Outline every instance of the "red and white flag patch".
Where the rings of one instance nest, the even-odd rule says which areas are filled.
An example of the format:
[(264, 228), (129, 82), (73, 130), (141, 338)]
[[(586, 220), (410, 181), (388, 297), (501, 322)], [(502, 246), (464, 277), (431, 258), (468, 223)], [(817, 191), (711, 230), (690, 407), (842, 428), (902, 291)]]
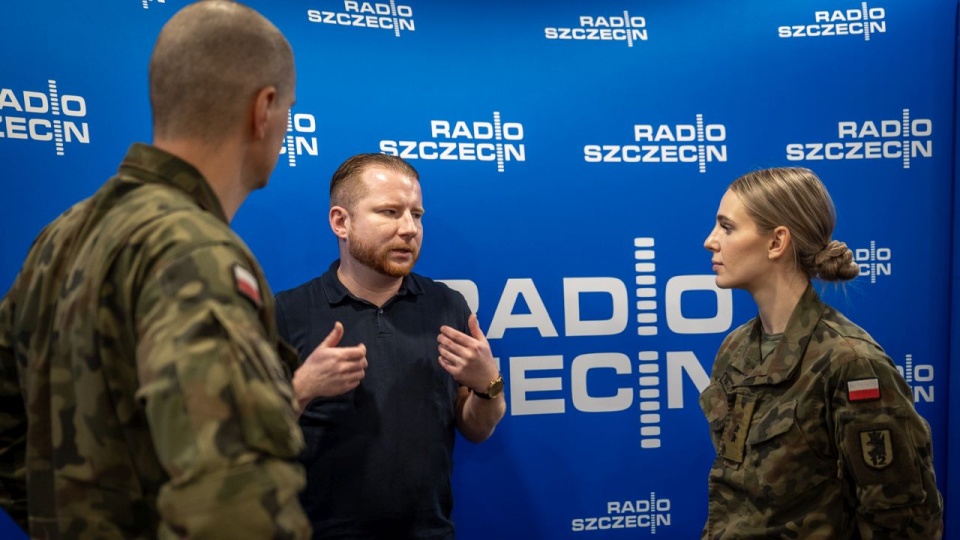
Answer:
[(258, 282), (253, 274), (248, 270), (238, 264), (234, 264), (233, 269), (236, 290), (241, 294), (251, 300), (258, 309), (262, 307), (262, 299)]
[(881, 395), (878, 378), (869, 378), (867, 379), (852, 380), (847, 382), (848, 392), (848, 401), (853, 402), (876, 400), (880, 399)]

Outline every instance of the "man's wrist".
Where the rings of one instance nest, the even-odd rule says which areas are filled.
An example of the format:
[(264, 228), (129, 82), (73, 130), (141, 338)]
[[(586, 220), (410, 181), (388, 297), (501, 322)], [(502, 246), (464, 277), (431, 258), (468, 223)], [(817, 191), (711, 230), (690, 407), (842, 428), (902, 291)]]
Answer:
[(471, 388), (472, 393), (480, 399), (489, 400), (495, 399), (501, 395), (504, 389), (504, 382), (502, 376), (499, 372), (497, 378), (491, 381), (483, 391), (479, 391)]
[(301, 370), (299, 368), (294, 374), (291, 380), (291, 385), (293, 392), (294, 400), (296, 404), (298, 413), (302, 413), (314, 396), (305, 395), (304, 383), (302, 377), (298, 376)]

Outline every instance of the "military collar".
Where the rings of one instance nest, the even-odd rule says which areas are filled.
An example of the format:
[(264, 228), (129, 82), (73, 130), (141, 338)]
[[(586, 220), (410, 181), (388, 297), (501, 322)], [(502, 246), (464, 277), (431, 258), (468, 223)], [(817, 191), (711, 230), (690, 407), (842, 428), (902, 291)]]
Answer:
[[(327, 272), (321, 277), (323, 294), (326, 296), (328, 302), (333, 305), (351, 300), (363, 303), (370, 304), (370, 302), (355, 296), (346, 288), (340, 280), (337, 274), (337, 270), (340, 264), (340, 260), (336, 259), (330, 266)], [(410, 295), (419, 295), (423, 294), (423, 289), (416, 274), (411, 273), (404, 277), (398, 290), (394, 298)], [(394, 300), (391, 299), (388, 303)]]
[(193, 165), (174, 155), (153, 146), (141, 143), (134, 143), (129, 149), (119, 168), (119, 174), (129, 173), (132, 169), (138, 172), (135, 177), (149, 183), (161, 183), (174, 186), (185, 192), (204, 210), (213, 214), (224, 223), (229, 224), (218, 197), (204, 177)]
[[(802, 359), (811, 337), (827, 306), (822, 302), (812, 286), (809, 284), (792, 313), (780, 342), (771, 354), (750, 373), (743, 373), (732, 363), (729, 368), (740, 372), (742, 379), (736, 386), (774, 385), (791, 378)], [(734, 357), (741, 358), (748, 354), (759, 355), (759, 344), (762, 337), (762, 325), (758, 316), (753, 324), (749, 338), (743, 342)]]

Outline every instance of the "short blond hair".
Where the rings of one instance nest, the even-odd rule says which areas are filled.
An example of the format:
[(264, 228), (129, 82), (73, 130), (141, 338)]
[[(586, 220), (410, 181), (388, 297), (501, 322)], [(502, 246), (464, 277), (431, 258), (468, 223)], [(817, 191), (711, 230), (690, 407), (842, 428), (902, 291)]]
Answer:
[(150, 98), (155, 135), (166, 138), (196, 138), (212, 140), (223, 135), (243, 120), (243, 111), (249, 99), (262, 89), (273, 85), (282, 97), (293, 91), (295, 70), (292, 50), (287, 40), (275, 26), (253, 9), (237, 3), (223, 0), (207, 0), (192, 4), (180, 10), (165, 24), (158, 37), (150, 60), (149, 71)]

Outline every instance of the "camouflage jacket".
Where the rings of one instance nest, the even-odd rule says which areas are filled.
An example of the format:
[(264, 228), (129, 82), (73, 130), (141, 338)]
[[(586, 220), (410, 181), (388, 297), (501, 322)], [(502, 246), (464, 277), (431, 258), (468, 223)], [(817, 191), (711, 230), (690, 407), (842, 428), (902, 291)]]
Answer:
[(310, 529), (296, 498), (305, 481), (295, 459), (302, 447), (289, 377), (295, 352), (280, 361), (272, 297), (256, 260), (228, 224), (216, 195), (194, 167), (152, 146), (133, 144), (117, 174), (88, 199), (74, 206), (40, 232), (0, 311), (0, 505), (35, 538), (308, 538)]
[[(881, 539), (904, 538), (931, 540), (941, 535), (942, 501), (935, 482), (929, 426), (914, 409), (910, 390), (892, 362), (869, 335), (831, 307), (822, 303), (812, 287), (808, 287), (795, 309), (778, 345), (762, 362), (759, 358), (761, 327), (757, 318), (730, 333), (717, 353), (710, 384), (699, 397), (718, 454), (709, 474), (708, 516), (702, 539)], [(757, 366), (745, 373), (743, 365)]]

